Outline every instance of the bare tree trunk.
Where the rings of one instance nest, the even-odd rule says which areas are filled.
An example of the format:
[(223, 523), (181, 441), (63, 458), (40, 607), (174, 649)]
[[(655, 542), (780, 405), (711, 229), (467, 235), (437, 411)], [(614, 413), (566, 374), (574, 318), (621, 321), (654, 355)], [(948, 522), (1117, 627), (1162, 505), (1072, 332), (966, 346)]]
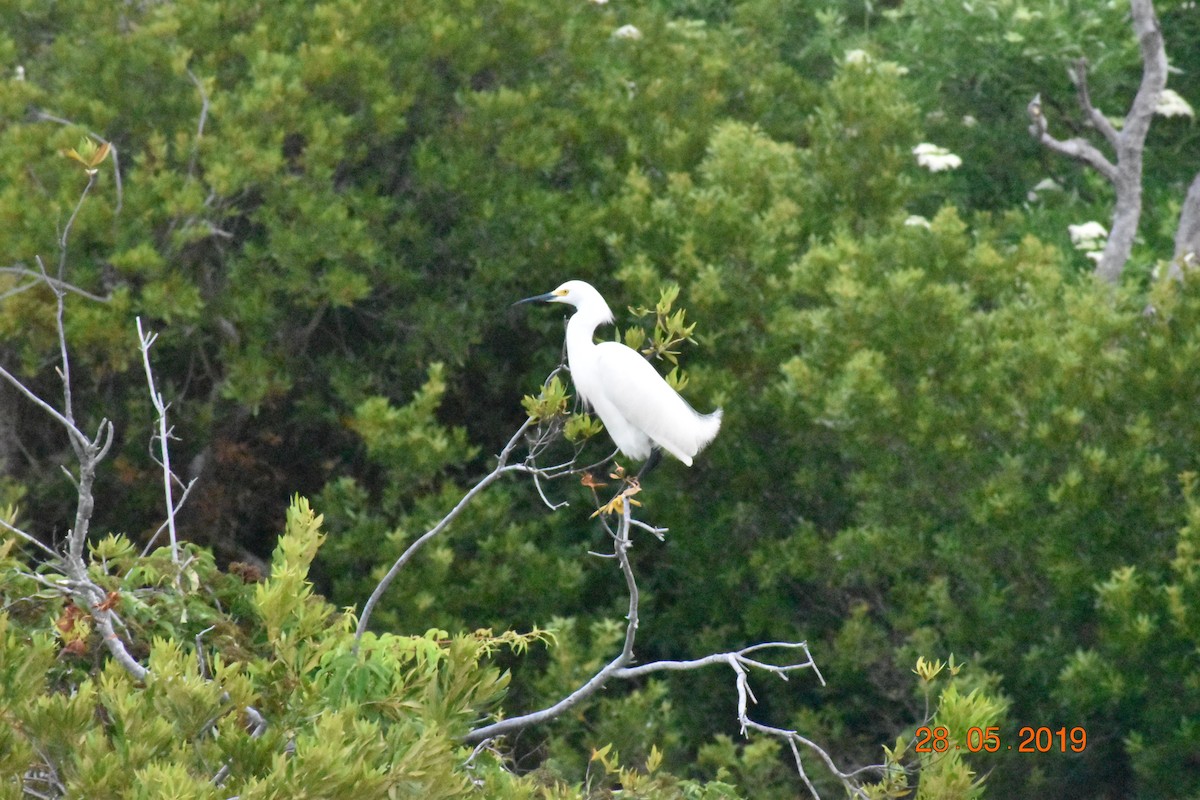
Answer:
[(1139, 222), (1142, 205), (1142, 172), (1145, 141), (1155, 109), (1167, 80), (1167, 60), (1163, 38), (1152, 0), (1131, 0), (1132, 24), (1139, 43), (1143, 64), (1143, 78), (1116, 143), (1118, 175), (1114, 184), (1116, 200), (1109, 239), (1096, 271), (1097, 276), (1111, 283), (1117, 282), (1130, 255)]
[(1192, 183), (1187, 193), (1180, 216), (1179, 224), (1176, 232), (1174, 257), (1170, 269), (1171, 278), (1181, 279), (1185, 268), (1200, 265), (1200, 174), (1198, 174)]
[(1159, 99), (1167, 81), (1167, 61), (1161, 29), (1151, 0), (1130, 0), (1133, 30), (1138, 39), (1143, 65), (1141, 84), (1119, 131), (1109, 122), (1107, 117), (1092, 104), (1087, 85), (1087, 61), (1081, 58), (1070, 72), (1076, 86), (1079, 104), (1090, 125), (1100, 131), (1115, 152), (1115, 164), (1090, 142), (1082, 138), (1059, 140), (1048, 133), (1048, 123), (1041, 109), (1040, 95), (1028, 107), (1031, 134), (1050, 150), (1084, 162), (1101, 173), (1112, 183), (1116, 199), (1108, 240), (1096, 269), (1097, 276), (1110, 283), (1117, 282), (1130, 255), (1140, 219), (1142, 204), (1142, 175), (1145, 140)]

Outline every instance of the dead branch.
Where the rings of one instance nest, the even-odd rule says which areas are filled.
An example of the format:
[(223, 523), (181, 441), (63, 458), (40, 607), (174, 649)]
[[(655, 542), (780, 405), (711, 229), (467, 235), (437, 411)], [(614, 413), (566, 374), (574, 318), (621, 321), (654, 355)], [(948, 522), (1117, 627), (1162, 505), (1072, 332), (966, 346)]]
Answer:
[(1200, 262), (1200, 175), (1197, 175), (1189, 187), (1182, 207), (1174, 244), (1174, 255), (1169, 272), (1170, 276), (1177, 280), (1181, 279), (1185, 269), (1196, 267)]
[(1115, 163), (1084, 138), (1058, 139), (1050, 134), (1039, 94), (1027, 106), (1031, 135), (1049, 150), (1082, 162), (1103, 175), (1114, 187), (1115, 201), (1108, 239), (1095, 271), (1098, 277), (1110, 283), (1117, 282), (1130, 255), (1140, 219), (1142, 204), (1142, 177), (1145, 140), (1159, 99), (1167, 81), (1167, 61), (1163, 39), (1152, 0), (1130, 0), (1133, 31), (1138, 40), (1143, 66), (1142, 80), (1119, 131), (1091, 101), (1087, 80), (1087, 63), (1084, 58), (1076, 61), (1070, 71), (1081, 110), (1090, 125), (1099, 130), (1115, 154)]
[(151, 347), (157, 338), (157, 334), (144, 332), (142, 325), (141, 318), (137, 316), (136, 323), (141, 352), (152, 404), (156, 411), (158, 427), (157, 439), (159, 440), (161, 457), (160, 465), (162, 470), (166, 513), (166, 520), (173, 563), (179, 564), (178, 546), (175, 523), (175, 505), (173, 501), (173, 482), (178, 480), (172, 471), (170, 464), (169, 441), (172, 437), (167, 422), (167, 405), (155, 385), (149, 353)]

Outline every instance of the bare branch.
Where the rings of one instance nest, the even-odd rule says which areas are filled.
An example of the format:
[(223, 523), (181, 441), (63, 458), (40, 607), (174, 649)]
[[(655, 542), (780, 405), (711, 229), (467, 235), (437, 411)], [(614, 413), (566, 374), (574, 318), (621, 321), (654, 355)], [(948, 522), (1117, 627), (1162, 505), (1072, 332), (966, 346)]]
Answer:
[(75, 294), (95, 302), (108, 303), (112, 300), (111, 296), (102, 296), (94, 294), (72, 284), (54, 278), (43, 273), (39, 273), (22, 266), (11, 266), (7, 267), (0, 267), (0, 274), (11, 274), (39, 279), (32, 283), (0, 295), (0, 300), (6, 297), (37, 285), (41, 281), (47, 282), (52, 290), (61, 290)]
[(169, 539), (173, 561), (178, 565), (179, 561), (178, 546), (175, 523), (175, 505), (173, 499), (172, 472), (170, 464), (169, 443), (169, 434), (167, 422), (167, 405), (156, 388), (151, 365), (149, 350), (157, 338), (157, 334), (143, 332), (140, 315), (136, 320), (140, 348), (152, 403), (157, 413), (158, 435), (160, 446), (166, 514), (166, 522), (169, 534)]
[(74, 446), (76, 442), (87, 443), (87, 438), (72, 422), (26, 387), (23, 383), (13, 376), (0, 365), (0, 377), (7, 381), (66, 428)]
[(1192, 182), (1187, 192), (1180, 215), (1174, 243), (1174, 256), (1169, 273), (1171, 277), (1177, 280), (1182, 279), (1184, 270), (1200, 265), (1200, 173)]
[(561, 508), (569, 506), (569, 502), (565, 500), (557, 503), (551, 502), (546, 496), (541, 484), (541, 476), (539, 472), (535, 471), (532, 475), (535, 487), (542, 501), (551, 511), (555, 511)]
[(503, 475), (515, 471), (524, 471), (521, 465), (508, 465), (508, 460), (512, 452), (524, 435), (533, 425), (533, 419), (527, 419), (509, 441), (498, 456), (495, 468), (467, 492), (447, 515), (440, 520), (437, 524), (416, 540), (403, 552), (376, 587), (364, 607), (360, 616), (354, 639), (353, 651), (356, 653), (362, 637), (366, 631), (371, 614), (384, 593), (401, 570), (421, 547), (448, 527), (476, 496)]
[[(35, 260), (43, 277), (51, 288), (56, 300), (56, 327), (60, 350), (61, 365), (58, 372), (63, 385), (63, 394), (64, 398), (63, 413), (64, 417), (73, 424), (74, 421), (69, 357), (67, 348), (64, 322), (65, 294), (51, 282), (41, 258), (37, 256)], [(62, 282), (65, 266), (67, 240), (65, 231), (59, 245), (62, 253), (60, 260), (58, 281)], [(67, 224), (68, 231), (88, 191), (94, 182), (94, 175), (90, 175), (88, 184), (81, 196), (80, 201)], [(72, 440), (72, 445), (78, 455), (83, 444)]]
[(1116, 129), (1105, 115), (1094, 106), (1091, 100), (1087, 80), (1088, 63), (1087, 59), (1081, 57), (1075, 62), (1070, 74), (1072, 80), (1076, 87), (1078, 102), (1093, 127), (1100, 131), (1111, 146), (1117, 147), (1119, 143), (1119, 135)]
[(102, 636), (102, 640), (112, 657), (136, 679), (143, 680), (149, 671), (134, 659), (114, 630), (114, 622), (118, 621), (108, 594), (91, 579), (83, 554), (95, 505), (93, 488), (99, 463), (106, 457), (114, 441), (114, 427), (108, 419), (102, 419), (93, 438), (87, 437), (76, 425), (73, 410), (70, 362), (64, 323), (65, 274), (70, 231), (95, 180), (93, 172), (59, 238), (58, 279), (50, 278), (40, 256), (36, 260), (41, 276), (54, 294), (56, 301), (56, 325), (61, 363), (57, 370), (63, 385), (63, 411), (56, 410), (1, 366), (0, 375), (66, 428), (70, 443), (78, 461), (78, 479), (63, 467), (76, 488), (77, 496), (75, 522), (67, 537), (67, 544), (62, 563), (63, 582), (72, 600), (89, 608)]
[[(755, 669), (774, 674), (786, 682), (789, 671), (812, 670), (824, 686), (824, 681), (805, 642), (771, 642), (752, 645), (735, 652), (720, 653), (685, 661), (659, 661), (633, 667), (634, 645), (639, 622), (639, 595), (628, 552), (630, 546), (631, 502), (622, 502), (619, 526), (613, 534), (615, 556), (624, 575), (629, 593), (629, 611), (624, 643), (620, 653), (575, 691), (550, 707), (531, 713), (500, 720), (469, 732), (463, 739), (467, 743), (479, 743), (557, 718), (590, 697), (611, 680), (629, 680), (657, 672), (694, 670), (724, 664), (734, 670), (738, 704), (738, 720), (743, 736), (752, 730), (786, 740), (792, 750), (798, 774), (814, 798), (820, 798), (804, 768), (798, 745), (802, 745), (817, 755), (833, 775), (839, 779), (853, 796), (867, 798), (866, 794), (853, 780), (856, 773), (842, 772), (824, 749), (795, 731), (772, 727), (752, 720), (748, 713), (749, 704), (757, 702), (749, 683), (749, 670)], [(753, 656), (769, 648), (803, 652), (804, 659), (780, 665), (767, 663)], [(632, 493), (628, 489), (621, 496), (627, 501)], [(661, 530), (642, 523), (642, 527), (655, 531)]]
[[(88, 181), (81, 194), (77, 203), (62, 230), (59, 240), (59, 260), (57, 274), (57, 278), (61, 283), (64, 279), (68, 253), (68, 244), (71, 229), (90, 191), (96, 182), (97, 172), (88, 170)], [(39, 266), (41, 266), (39, 257)]]
[(1027, 106), (1027, 110), (1031, 123), (1029, 128), (1031, 135), (1047, 148), (1062, 155), (1085, 163), (1098, 171), (1111, 182), (1115, 182), (1117, 178), (1117, 167), (1108, 160), (1099, 150), (1086, 140), (1078, 137), (1067, 140), (1060, 140), (1049, 134), (1047, 121), (1042, 110), (1040, 94), (1033, 98)]
[(588, 698), (605, 685), (611, 678), (618, 677), (621, 670), (633, 661), (633, 647), (638, 625), (638, 591), (628, 556), (630, 542), (628, 537), (631, 503), (623, 503), (621, 522), (614, 536), (615, 555), (621, 566), (630, 594), (630, 598), (625, 639), (621, 653), (572, 693), (550, 707), (531, 713), (506, 719), (475, 729), (462, 738), (468, 743), (477, 742), (503, 735), (557, 718)]
[(1115, 185), (1116, 200), (1108, 240), (1095, 272), (1098, 277), (1111, 283), (1117, 282), (1131, 253), (1141, 215), (1143, 158), (1145, 142), (1156, 107), (1167, 80), (1167, 59), (1161, 30), (1151, 0), (1130, 0), (1133, 29), (1138, 39), (1143, 63), (1142, 80), (1123, 125), (1116, 150), (1119, 175)]
[(1130, 255), (1140, 219), (1142, 204), (1142, 177), (1145, 140), (1158, 102), (1167, 80), (1167, 60), (1163, 38), (1152, 0), (1130, 0), (1132, 27), (1139, 44), (1143, 68), (1142, 80), (1119, 132), (1092, 104), (1087, 84), (1087, 63), (1081, 58), (1070, 71), (1076, 87), (1078, 101), (1089, 122), (1100, 131), (1115, 151), (1116, 165), (1085, 139), (1058, 140), (1049, 134), (1038, 95), (1028, 106), (1031, 134), (1048, 149), (1083, 162), (1100, 172), (1114, 187), (1115, 202), (1107, 243), (1095, 270), (1097, 276), (1110, 283), (1117, 282)]
[[(624, 669), (617, 676), (626, 679), (631, 679), (655, 672), (666, 671), (685, 671), (734, 662), (777, 674), (786, 681), (786, 672), (809, 669), (815, 671), (822, 685), (826, 683), (819, 672), (805, 642), (772, 642), (753, 645), (737, 651), (713, 654), (701, 658), (682, 661), (662, 660)], [(771, 665), (748, 657), (748, 655), (765, 649), (803, 650), (806, 657), (803, 662), (784, 665)]]
[(1162, 33), (1152, 0), (1130, 0), (1133, 31), (1138, 40), (1143, 66), (1143, 77), (1121, 132), (1121, 148), (1135, 150), (1140, 154), (1154, 113), (1167, 80), (1168, 64)]
[(40, 281), (32, 281), (24, 284), (20, 284), (1, 293), (0, 294), (0, 302), (10, 297), (12, 297), (34, 288), (40, 284)]
[(2, 517), (0, 517), (0, 526), (31, 544), (40, 549), (52, 559), (58, 557), (58, 553), (54, 550), (30, 534), (14, 526)]
[(100, 602), (90, 606), (94, 618), (99, 626), (104, 644), (116, 661), (137, 680), (144, 681), (149, 674), (149, 670), (130, 655), (123, 642), (116, 634), (113, 628), (113, 615), (108, 611), (100, 607)]
[(151, 550), (155, 542), (162, 532), (167, 529), (169, 520), (183, 507), (192, 489), (198, 480), (194, 477), (185, 485), (178, 501), (175, 505), (173, 511), (150, 538), (142, 550), (141, 555), (146, 556)]

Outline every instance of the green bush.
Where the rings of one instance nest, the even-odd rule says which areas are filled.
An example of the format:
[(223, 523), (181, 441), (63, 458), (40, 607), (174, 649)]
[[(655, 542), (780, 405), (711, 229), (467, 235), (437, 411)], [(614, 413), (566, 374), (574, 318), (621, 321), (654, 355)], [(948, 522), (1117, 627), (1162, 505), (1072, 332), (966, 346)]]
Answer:
[[(0, 748), (21, 772), (45, 753), (63, 764), (59, 780), (135, 773), (198, 794), (226, 762), (241, 794), (290, 771), (406, 791), (412, 768), (466, 791), (473, 774), (496, 796), (598, 796), (631, 782), (664, 796), (788, 795), (797, 788), (790, 752), (737, 737), (728, 676), (712, 671), (632, 686), (516, 744), (523, 779), (484, 753), (469, 773), (455, 737), (497, 701), (500, 669), (511, 669), (509, 711), (556, 700), (610, 652), (624, 602), (609, 563), (583, 555), (607, 542), (600, 525), (584, 522), (592, 493), (558, 482), (542, 488), (571, 507), (550, 515), (527, 486), (496, 484), (411, 563), (375, 613), (370, 672), (352, 677), (344, 660), (349, 618), (304, 592), (309, 579), (336, 605), (359, 607), (396, 555), (450, 510), (524, 418), (519, 402), (559, 360), (560, 318), (506, 311), (509, 302), (577, 277), (595, 282), (617, 312), (618, 336), (633, 341), (654, 322), (637, 310), (669, 295), (695, 347), (678, 350), (685, 395), (699, 408), (725, 406), (724, 431), (690, 472), (668, 463), (644, 487), (645, 516), (671, 533), (634, 551), (645, 611), (638, 658), (688, 658), (764, 640), (809, 640), (829, 685), (797, 681), (763, 699), (762, 719), (803, 730), (846, 764), (865, 765), (936, 710), (909, 676), (916, 657), (955, 651), (971, 662), (959, 694), (1006, 701), (1005, 738), (1024, 725), (1087, 728), (1087, 750), (968, 760), (997, 795), (1158, 796), (1194, 790), (1189, 751), (1200, 714), (1190, 668), (1195, 629), (1191, 568), (1199, 310), (1195, 279), (1159, 284), (1150, 276), (1169, 251), (1183, 188), (1197, 169), (1194, 126), (1180, 119), (1156, 121), (1146, 154), (1146, 212), (1124, 288), (1096, 287), (1065, 225), (1108, 216), (1109, 189), (1071, 163), (1046, 159), (1028, 137), (1023, 107), (1039, 91), (1058, 131), (1079, 123), (1064, 59), (1088, 56), (1096, 104), (1120, 116), (1141, 75), (1123, 4), (744, 2), (382, 4), (331, 0), (249, 6), (217, 0), (131, 5), (6, 2), (0, 45), (0, 362), (45, 399), (61, 396), (54, 303), (37, 265), (72, 284), (65, 311), (77, 416), (85, 430), (114, 418), (118, 443), (99, 476), (93, 552), (153, 681), (140, 688), (99, 656), (90, 620), (29, 574), (52, 575), (16, 549), (6, 551), (6, 724)], [(60, 428), (4, 384), (0, 405), (0, 507), (19, 504), (28, 528), (48, 543), (72, 526), (74, 493), (58, 466), (72, 461)], [(135, 314), (161, 333), (154, 364), (175, 424), (174, 462), (198, 481), (179, 520), (191, 560), (178, 585), (166, 554), (135, 556), (161, 522), (161, 472), (144, 454), (153, 421), (132, 331)], [(315, 497), (331, 536), (318, 552), (294, 533), (271, 584), (291, 588), (271, 601), (236, 576), (265, 568), (293, 493)], [(1184, 3), (1158, 3), (1172, 65), (1195, 73), (1197, 15)], [(558, 619), (558, 648), (512, 654), (516, 634), (401, 636), (401, 632), (543, 629)], [(61, 154), (92, 135), (115, 145), (82, 205), (85, 166)], [(414, 713), (354, 701), (392, 683), (423, 692)], [(918, 167), (911, 149), (924, 140), (950, 148), (963, 166), (934, 175)], [(914, 754), (897, 745), (880, 792), (938, 784), (901, 775)], [(214, 701), (196, 653), (236, 691)], [(606, 437), (579, 438), (583, 459), (604, 457)], [(337, 755), (351, 742), (365, 747), (362, 774)], [(433, 658), (447, 688), (416, 665)], [(716, 775), (743, 788), (687, 783)], [(256, 738), (249, 706), (270, 722)], [(1046, 176), (1063, 188), (1028, 194)], [(127, 738), (114, 718), (147, 729)], [(841, 791), (814, 767), (822, 791)]]

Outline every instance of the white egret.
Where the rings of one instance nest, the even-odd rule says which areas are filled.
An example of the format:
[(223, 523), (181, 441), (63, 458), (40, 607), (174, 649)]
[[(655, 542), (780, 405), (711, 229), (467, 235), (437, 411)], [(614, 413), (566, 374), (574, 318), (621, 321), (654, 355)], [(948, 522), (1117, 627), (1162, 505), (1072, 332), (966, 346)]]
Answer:
[(721, 425), (722, 409), (706, 415), (697, 412), (676, 392), (640, 353), (619, 342), (594, 343), (594, 331), (600, 325), (613, 322), (613, 315), (607, 303), (596, 289), (584, 281), (570, 280), (551, 292), (519, 301), (565, 303), (576, 308), (567, 325), (566, 344), (569, 371), (578, 396), (595, 411), (619, 450), (629, 458), (648, 461), (642, 472), (652, 467), (660, 456), (659, 448), (666, 451), (690, 467), (694, 456), (716, 436)]

